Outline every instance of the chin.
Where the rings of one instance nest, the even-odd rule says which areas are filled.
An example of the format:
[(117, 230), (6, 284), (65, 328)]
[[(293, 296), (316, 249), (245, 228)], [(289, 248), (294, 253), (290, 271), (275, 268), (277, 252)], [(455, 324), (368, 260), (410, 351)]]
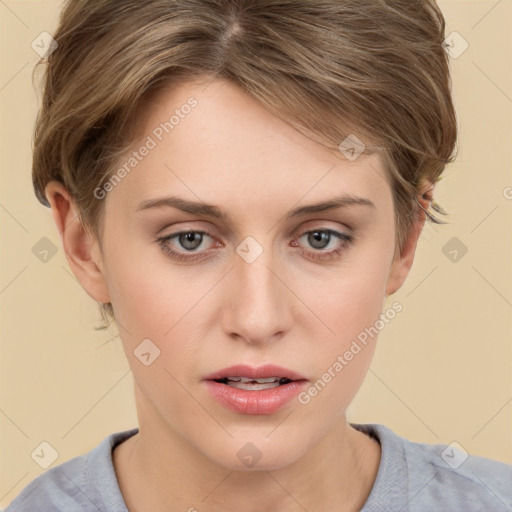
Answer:
[(211, 453), (211, 446), (202, 452), (216, 464), (232, 471), (268, 471), (282, 469), (292, 464), (305, 453), (305, 442), (291, 442), (291, 438), (285, 442), (277, 437), (273, 441), (268, 439), (268, 428), (265, 431), (229, 439), (226, 443), (217, 443), (215, 452)]

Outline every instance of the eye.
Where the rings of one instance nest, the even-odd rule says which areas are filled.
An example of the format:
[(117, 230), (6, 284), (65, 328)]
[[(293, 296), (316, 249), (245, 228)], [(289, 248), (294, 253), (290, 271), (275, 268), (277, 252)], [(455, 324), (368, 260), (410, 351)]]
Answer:
[[(313, 251), (305, 250), (301, 250), (302, 254), (306, 253), (309, 257), (313, 259), (330, 260), (339, 257), (353, 242), (353, 236), (343, 232), (339, 232), (328, 228), (309, 231), (300, 236), (299, 240), (305, 238), (307, 244), (315, 250)], [(299, 243), (294, 240), (291, 245), (298, 247)], [(328, 249), (330, 245), (331, 249)]]
[[(343, 252), (353, 243), (353, 235), (327, 228), (308, 231), (301, 235), (297, 240), (293, 240), (290, 245), (300, 248), (300, 253), (307, 255), (308, 259), (331, 260), (340, 257)], [(205, 245), (209, 245), (205, 242), (209, 239), (213, 240), (211, 247), (223, 245), (214, 240), (212, 236), (206, 231), (201, 231), (187, 230), (156, 238), (163, 252), (173, 259), (180, 261), (187, 261), (191, 262), (201, 258), (207, 257), (208, 249)], [(303, 249), (297, 241), (305, 238), (306, 243), (315, 250)], [(332, 249), (328, 249), (330, 245)]]
[[(157, 241), (160, 245), (164, 253), (177, 260), (184, 260), (193, 261), (204, 256), (205, 249), (203, 243), (207, 238), (212, 239), (212, 237), (205, 231), (198, 231), (191, 230), (187, 231), (183, 231), (162, 237), (158, 238)], [(178, 250), (175, 250), (176, 244)], [(172, 242), (176, 242), (174, 246)]]

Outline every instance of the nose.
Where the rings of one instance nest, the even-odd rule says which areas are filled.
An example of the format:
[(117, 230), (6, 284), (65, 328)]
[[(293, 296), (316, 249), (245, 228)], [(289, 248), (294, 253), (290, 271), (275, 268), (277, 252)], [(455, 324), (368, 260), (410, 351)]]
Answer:
[(226, 295), (221, 314), (221, 325), (223, 329), (230, 337), (239, 339), (251, 344), (264, 344), (275, 341), (284, 335), (291, 327), (293, 323), (293, 300), (294, 296), (287, 286), (287, 274), (271, 255), (271, 251), (264, 250), (262, 254), (254, 261), (249, 263), (236, 253), (234, 267), (230, 273), (226, 290)]

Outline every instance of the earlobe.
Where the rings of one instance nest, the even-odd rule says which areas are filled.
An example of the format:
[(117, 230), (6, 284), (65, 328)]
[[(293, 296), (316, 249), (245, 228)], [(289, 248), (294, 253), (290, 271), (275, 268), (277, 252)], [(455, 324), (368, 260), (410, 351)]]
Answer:
[(427, 183), (420, 191), (418, 197), (418, 206), (419, 210), (417, 218), (411, 224), (406, 239), (400, 252), (396, 254), (390, 269), (385, 295), (387, 296), (392, 294), (399, 290), (404, 283), (408, 275), (413, 263), (418, 241), (424, 226), (426, 219), (426, 213), (431, 205), (434, 186), (432, 183)]
[(52, 179), (45, 188), (45, 194), (51, 206), (53, 218), (59, 232), (63, 249), (71, 269), (74, 274), (88, 294), (96, 301), (102, 303), (110, 302), (106, 281), (102, 269), (101, 255), (97, 241), (93, 235), (84, 227), (77, 214), (77, 210), (69, 193), (61, 182)]

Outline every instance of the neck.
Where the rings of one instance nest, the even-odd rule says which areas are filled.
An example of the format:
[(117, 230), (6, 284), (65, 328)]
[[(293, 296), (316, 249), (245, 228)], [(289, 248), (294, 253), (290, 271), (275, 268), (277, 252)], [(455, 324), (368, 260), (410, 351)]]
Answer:
[(186, 440), (162, 422), (141, 422), (139, 433), (117, 446), (113, 454), (114, 466), (123, 496), (130, 512), (147, 510), (167, 512), (184, 511), (234, 512), (242, 509), (248, 512), (277, 509), (284, 512), (312, 512), (330, 510), (340, 512), (357, 511), (362, 508), (368, 497), (376, 477), (380, 461), (380, 446), (378, 442), (351, 427), (343, 417), (332, 431), (327, 434), (312, 450), (285, 467), (271, 470), (257, 470), (237, 471), (220, 466), (200, 452)]

